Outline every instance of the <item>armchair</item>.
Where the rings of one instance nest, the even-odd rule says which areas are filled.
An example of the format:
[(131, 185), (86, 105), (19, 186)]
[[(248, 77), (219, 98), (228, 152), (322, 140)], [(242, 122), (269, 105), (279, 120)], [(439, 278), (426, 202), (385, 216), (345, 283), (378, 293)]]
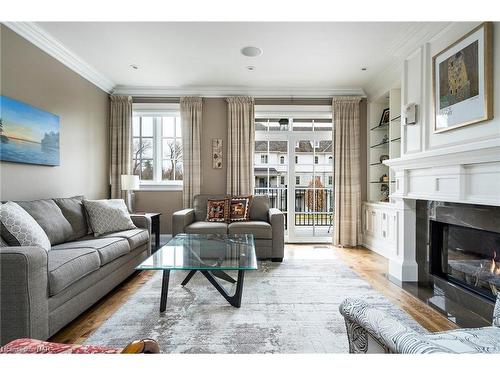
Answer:
[(421, 334), (397, 320), (388, 316), (379, 310), (358, 299), (345, 299), (339, 307), (340, 313), (344, 316), (348, 336), (350, 353), (395, 353), (412, 354), (435, 353), (500, 353), (500, 295), (496, 302), (493, 319), (493, 325), (488, 327), (469, 329), (460, 329), (442, 332)]

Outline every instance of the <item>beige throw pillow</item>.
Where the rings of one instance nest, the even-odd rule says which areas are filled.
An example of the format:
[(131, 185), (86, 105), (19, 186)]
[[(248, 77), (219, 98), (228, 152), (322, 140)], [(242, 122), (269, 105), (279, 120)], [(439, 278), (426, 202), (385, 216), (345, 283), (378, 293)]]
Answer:
[(123, 199), (112, 199), (108, 200), (83, 200), (84, 206), (88, 214), (90, 225), (96, 237), (111, 232), (132, 229), (136, 228), (131, 219), (127, 208)]

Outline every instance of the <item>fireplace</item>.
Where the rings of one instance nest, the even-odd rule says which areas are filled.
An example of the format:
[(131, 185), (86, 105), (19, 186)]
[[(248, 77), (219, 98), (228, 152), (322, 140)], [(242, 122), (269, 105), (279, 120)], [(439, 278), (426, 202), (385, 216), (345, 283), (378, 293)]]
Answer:
[(432, 275), (446, 280), (490, 300), (494, 301), (500, 289), (500, 233), (437, 221), (430, 219), (430, 251), (429, 268)]

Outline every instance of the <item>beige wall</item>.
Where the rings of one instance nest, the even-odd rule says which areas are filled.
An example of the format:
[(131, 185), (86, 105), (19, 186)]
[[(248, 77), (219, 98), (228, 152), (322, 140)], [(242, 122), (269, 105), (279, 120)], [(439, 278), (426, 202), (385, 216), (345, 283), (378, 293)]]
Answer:
[(65, 197), (81, 193), (90, 198), (107, 198), (109, 177), (108, 168), (108, 95), (104, 92), (4, 26), (0, 26), (1, 40), (1, 90), (2, 94), (60, 116), (60, 166), (53, 167), (0, 162), (0, 191), (2, 200), (23, 200), (53, 197)]
[(136, 211), (151, 212), (157, 212), (161, 213), (160, 221), (161, 233), (172, 233), (172, 214), (176, 211), (183, 209), (182, 198), (182, 191), (137, 191), (135, 194), (135, 199)]

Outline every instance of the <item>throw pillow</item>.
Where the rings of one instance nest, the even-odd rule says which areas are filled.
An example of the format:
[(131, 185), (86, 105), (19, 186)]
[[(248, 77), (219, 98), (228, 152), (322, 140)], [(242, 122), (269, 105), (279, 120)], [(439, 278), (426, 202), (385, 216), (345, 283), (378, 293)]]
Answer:
[(246, 221), (250, 220), (249, 219), (249, 209), (252, 196), (242, 196), (236, 197), (231, 198), (230, 209), (230, 222)]
[(84, 198), (83, 203), (88, 215), (91, 227), (92, 227), (95, 237), (111, 232), (126, 230), (136, 228), (131, 219), (127, 208), (123, 199), (97, 200), (85, 200)]
[(206, 221), (211, 222), (224, 222), (228, 221), (229, 215), (229, 202), (227, 198), (223, 199), (207, 199), (207, 214)]
[(83, 203), (84, 196), (76, 196), (69, 198), (57, 198), (53, 199), (62, 212), (62, 213), (69, 223), (72, 228), (68, 241), (72, 241), (81, 238), (88, 234), (87, 214), (84, 208)]
[(31, 215), (44, 231), (49, 239), (52, 246), (69, 241), (72, 234), (72, 226), (64, 216), (61, 210), (55, 202), (51, 199), (41, 199), (43, 200), (25, 201), (20, 201), (16, 202), (20, 206), (29, 214)]
[(51, 242), (42, 228), (29, 213), (16, 203), (12, 202), (8, 202), (6, 203), (0, 203), (0, 230), (1, 236), (9, 246), (39, 246), (47, 251), (51, 249)]

